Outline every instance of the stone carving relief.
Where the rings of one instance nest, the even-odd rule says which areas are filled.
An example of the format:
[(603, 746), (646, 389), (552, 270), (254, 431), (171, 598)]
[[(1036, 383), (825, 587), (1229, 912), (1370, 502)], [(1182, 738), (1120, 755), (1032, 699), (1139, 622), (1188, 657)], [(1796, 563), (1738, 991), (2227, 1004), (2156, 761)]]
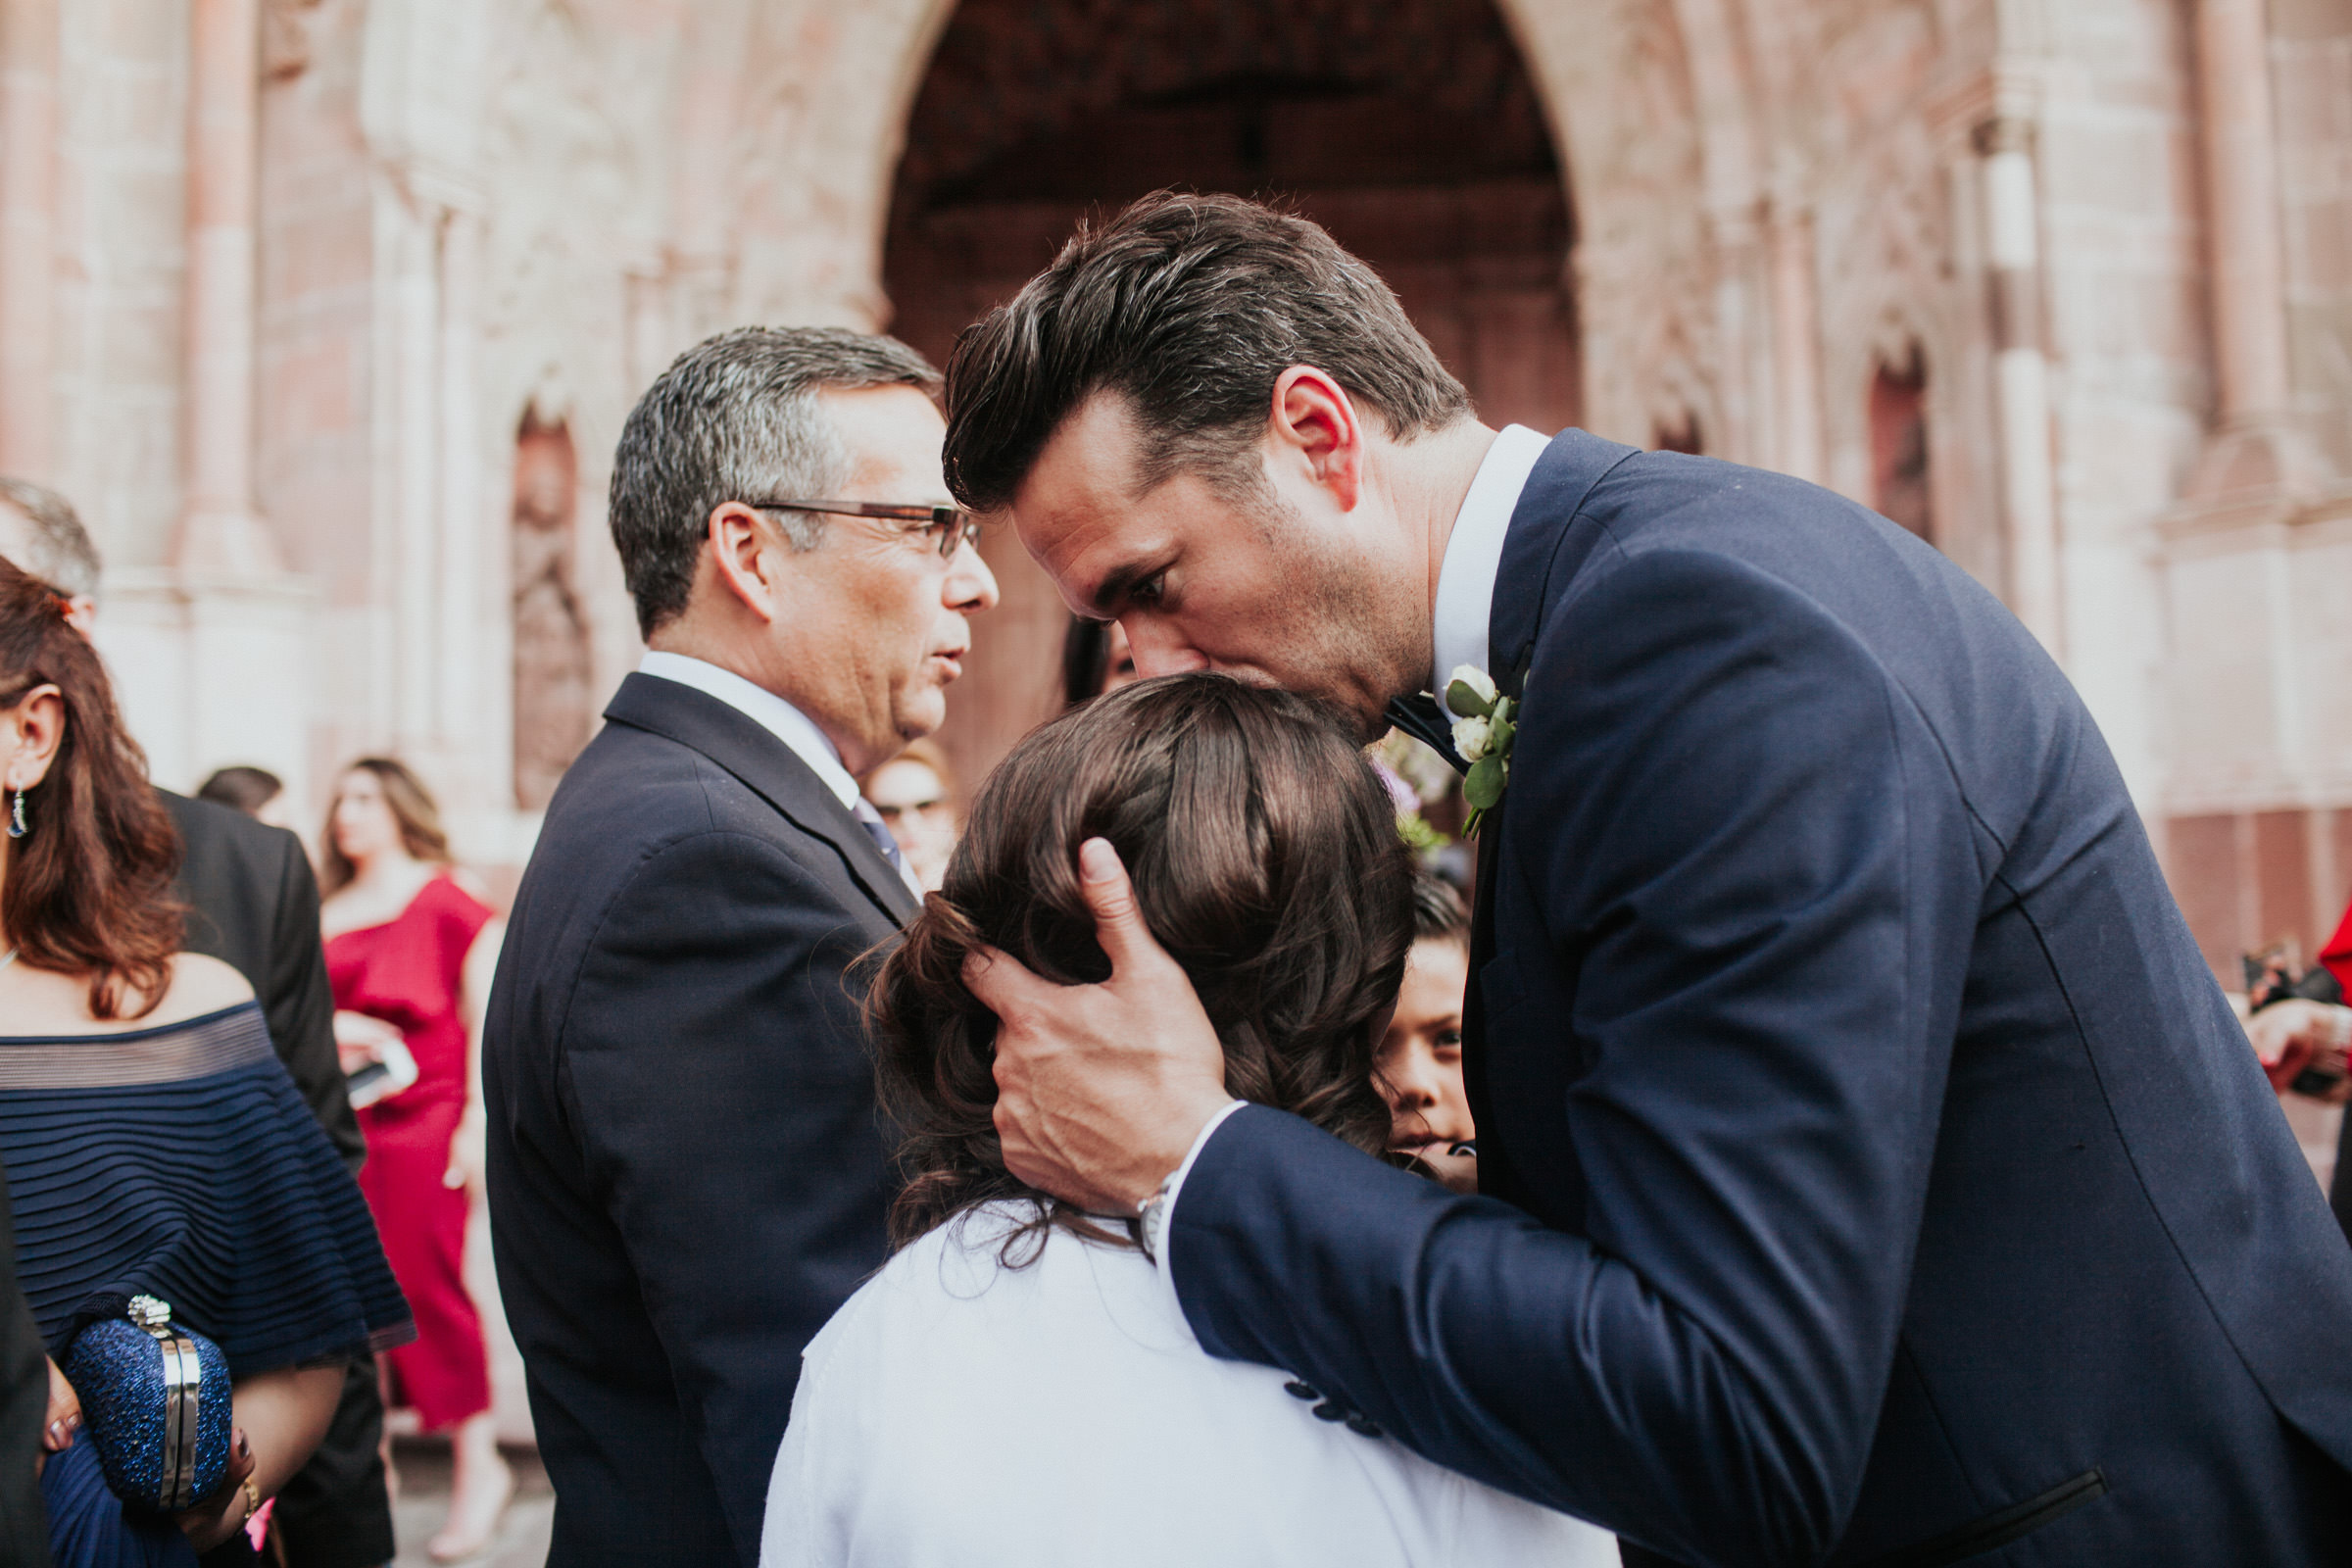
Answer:
[(264, 0), (261, 16), (261, 76), (268, 81), (297, 76), (310, 66), (313, 54), (312, 24), (323, 0)]
[(535, 407), (524, 415), (515, 442), (512, 534), (514, 690), (514, 769), (515, 804), (525, 810), (543, 809), (566, 768), (589, 738), (594, 704), (588, 619), (575, 582), (577, 461), (568, 425), (561, 419), (546, 421)]
[(1927, 408), (1928, 370), (1916, 340), (1898, 361), (1882, 360), (1872, 381), (1869, 412), (1873, 474), (1872, 506), (1884, 515), (1930, 543), (1936, 543)]

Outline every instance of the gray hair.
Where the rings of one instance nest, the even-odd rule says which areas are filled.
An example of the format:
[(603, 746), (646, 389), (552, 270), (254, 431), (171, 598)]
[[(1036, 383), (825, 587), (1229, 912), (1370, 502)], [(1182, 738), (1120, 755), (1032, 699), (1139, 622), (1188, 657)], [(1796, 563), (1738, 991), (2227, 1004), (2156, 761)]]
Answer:
[[(833, 328), (740, 327), (710, 337), (680, 356), (649, 388), (623, 424), (610, 489), (609, 523), (645, 636), (685, 612), (711, 512), (728, 501), (749, 502), (774, 496), (820, 497), (848, 480), (851, 456), (816, 397), (819, 392), (904, 385), (936, 394), (940, 375), (919, 353), (893, 338)], [(825, 535), (821, 518), (808, 513), (777, 513), (779, 526), (795, 550), (812, 550)]]
[(0, 476), (0, 498), (24, 515), (31, 526), (30, 560), (18, 562), (19, 566), (70, 597), (96, 597), (100, 587), (102, 568), (100, 556), (70, 502), (60, 493), (26, 480)]

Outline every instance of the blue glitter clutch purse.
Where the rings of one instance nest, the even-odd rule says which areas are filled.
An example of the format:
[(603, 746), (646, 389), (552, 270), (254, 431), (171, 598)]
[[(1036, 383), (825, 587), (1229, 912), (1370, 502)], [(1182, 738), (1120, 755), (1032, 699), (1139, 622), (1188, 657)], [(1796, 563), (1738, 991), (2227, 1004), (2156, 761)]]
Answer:
[(226, 1475), (231, 1438), (231, 1380), (224, 1355), (211, 1340), (172, 1325), (170, 1305), (146, 1295), (129, 1298), (124, 1315), (107, 1315), (89, 1323), (74, 1339), (63, 1367), (79, 1399), (85, 1423), (111, 1490), (124, 1501), (161, 1513), (179, 1512), (214, 1494)]

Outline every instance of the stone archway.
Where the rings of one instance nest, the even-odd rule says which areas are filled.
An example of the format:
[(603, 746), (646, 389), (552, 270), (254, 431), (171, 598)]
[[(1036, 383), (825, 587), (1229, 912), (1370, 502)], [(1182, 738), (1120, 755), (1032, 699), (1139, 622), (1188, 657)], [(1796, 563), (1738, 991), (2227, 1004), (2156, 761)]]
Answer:
[[(960, 328), (1033, 275), (1082, 218), (1167, 185), (1283, 198), (1380, 270), (1492, 422), (1524, 422), (1549, 431), (1578, 421), (1582, 378), (1567, 264), (1575, 226), (1543, 101), (1494, 0), (1309, 0), (1273, 18), (1182, 0), (966, 0), (948, 20), (911, 106), (886, 229), (882, 279), (895, 311), (891, 329), (941, 361)], [(1005, 598), (984, 628), (943, 739), (967, 776), (978, 777), (1015, 737), (1053, 711), (1064, 610), (1013, 540), (988, 547)]]

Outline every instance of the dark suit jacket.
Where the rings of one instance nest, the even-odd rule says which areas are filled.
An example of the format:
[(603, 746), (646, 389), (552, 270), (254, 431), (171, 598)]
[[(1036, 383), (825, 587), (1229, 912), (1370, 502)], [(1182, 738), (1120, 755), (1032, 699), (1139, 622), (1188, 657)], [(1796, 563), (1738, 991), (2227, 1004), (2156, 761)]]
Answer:
[(159, 790), (184, 844), (176, 893), (189, 906), (184, 947), (230, 964), (248, 978), (262, 1004), (273, 1047), (315, 1115), (355, 1173), (364, 1161), (365, 1145), (351, 1106), (333, 1037), (334, 1004), (320, 938), (319, 898), (316, 879), (299, 838), (284, 829), (269, 826), (226, 807)]
[(492, 996), (485, 1050), (492, 1232), (505, 1306), (524, 1357), (541, 1453), (558, 1494), (552, 1565), (757, 1562), (766, 1488), (808, 1341), (885, 1255), (892, 1144), (881, 1126), (847, 966), (893, 936), (915, 902), (855, 818), (785, 745), (727, 704), (675, 682), (632, 673), (605, 711), (609, 723), (563, 779), (517, 894)]
[(1525, 699), (1502, 813), (1486, 839), (1469, 1047), (1485, 1192), (1459, 1200), (1259, 1106), (1233, 1115), (1205, 1146), (1175, 1210), (1169, 1257), (1191, 1323), (1211, 1352), (1291, 1368), (1437, 1460), (1695, 1564), (1942, 1563), (2079, 1564), (2342, 1561), (2352, 1443), (2352, 1259), (2171, 896), (2111, 756), (2066, 678), (1994, 598), (1929, 547), (1822, 489), (1712, 461), (1635, 452), (1572, 430), (1542, 459), (1512, 519), (1494, 596), (1491, 667)]

